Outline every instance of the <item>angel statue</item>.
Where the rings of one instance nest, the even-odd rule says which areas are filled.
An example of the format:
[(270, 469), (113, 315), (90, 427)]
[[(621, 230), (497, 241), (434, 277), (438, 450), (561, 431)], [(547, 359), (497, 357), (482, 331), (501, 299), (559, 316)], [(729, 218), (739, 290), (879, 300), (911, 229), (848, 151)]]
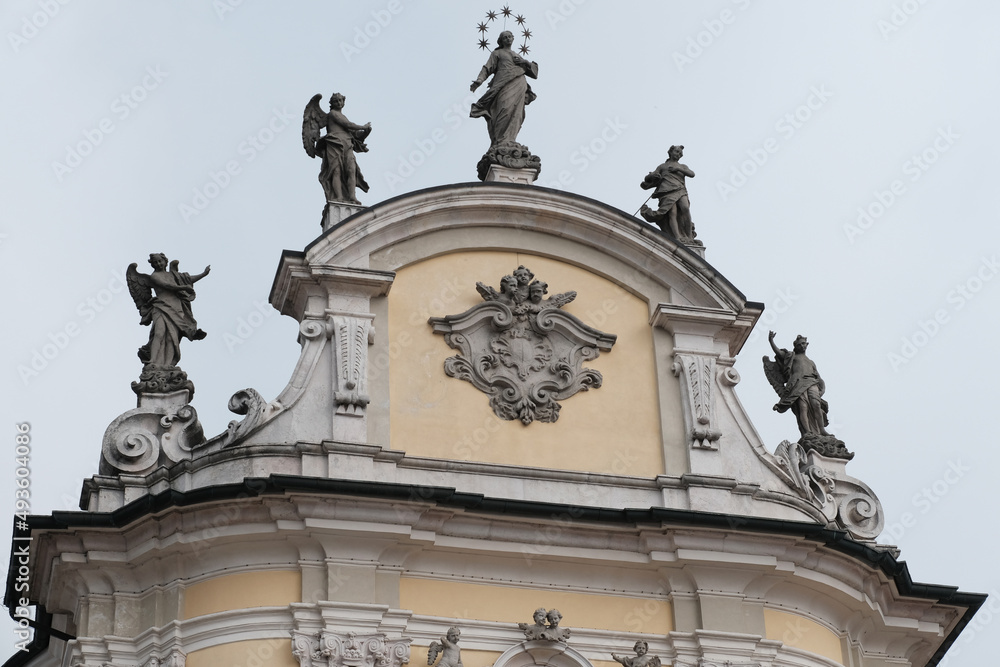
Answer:
[(163, 253), (152, 253), (148, 260), (154, 271), (150, 274), (138, 273), (136, 263), (130, 264), (125, 273), (129, 291), (141, 316), (140, 324), (151, 327), (148, 343), (139, 348), (138, 355), (144, 366), (138, 382), (132, 382), (132, 389), (138, 393), (166, 393), (188, 388), (193, 395), (193, 385), (177, 366), (180, 358), (180, 339), (199, 340), (205, 338), (206, 333), (199, 329), (191, 311), (191, 303), (196, 297), (193, 285), (210, 273), (210, 265), (201, 274), (193, 275), (178, 271), (178, 260), (169, 262)]
[(828, 403), (822, 397), (825, 392), (825, 383), (820, 376), (814, 362), (806, 356), (808, 341), (804, 336), (798, 335), (793, 343), (793, 352), (779, 348), (774, 344), (775, 331), (770, 331), (768, 339), (775, 356), (774, 362), (764, 355), (763, 360), (765, 375), (780, 398), (773, 409), (781, 414), (791, 409), (795, 415), (801, 437), (799, 442), (806, 451), (814, 450), (823, 455), (846, 459), (852, 459), (854, 455), (846, 450), (844, 443), (825, 430), (828, 425)]
[(463, 667), (461, 660), (460, 651), (458, 644), (460, 636), (460, 630), (455, 627), (448, 628), (446, 636), (441, 638), (440, 642), (432, 641), (429, 647), (427, 665), (433, 665), (439, 654), (444, 653), (438, 667)]
[(636, 654), (634, 657), (630, 656), (624, 656), (613, 653), (611, 654), (613, 659), (625, 667), (661, 667), (661, 661), (659, 657), (648, 655), (648, 643), (643, 640), (637, 640), (633, 649)]
[[(321, 156), (322, 162), (319, 180), (324, 190), (328, 203), (341, 202), (356, 205), (362, 205), (355, 197), (356, 187), (368, 193), (369, 187), (356, 163), (354, 153), (369, 151), (365, 141), (371, 131), (371, 122), (361, 125), (351, 123), (342, 112), (347, 97), (339, 93), (333, 93), (330, 98), (330, 113), (324, 112), (320, 105), (322, 94), (315, 94), (304, 110), (302, 133), (305, 151), (311, 157)], [(326, 126), (326, 134), (321, 136), (321, 129)]]

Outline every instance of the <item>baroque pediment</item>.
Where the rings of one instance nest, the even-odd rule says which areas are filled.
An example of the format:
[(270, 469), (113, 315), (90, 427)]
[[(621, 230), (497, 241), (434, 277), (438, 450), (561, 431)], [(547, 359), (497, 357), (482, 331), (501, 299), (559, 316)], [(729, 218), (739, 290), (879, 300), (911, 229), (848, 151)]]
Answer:
[(567, 292), (546, 297), (548, 284), (534, 279), (529, 269), (521, 266), (513, 274), (503, 277), (499, 291), (480, 282), (476, 287), (485, 300), (463, 313), (429, 320), (434, 332), (443, 335), (447, 344), (460, 353), (445, 360), (444, 369), (448, 376), (467, 381), (488, 396), (490, 406), (499, 418), (510, 421), (519, 420), (526, 425), (535, 421), (554, 423), (559, 418), (560, 402), (580, 392), (600, 387), (604, 379), (599, 371), (583, 367), (583, 363), (597, 358), (602, 351), (609, 352), (617, 337), (593, 328), (561, 309), (575, 298), (577, 292)]

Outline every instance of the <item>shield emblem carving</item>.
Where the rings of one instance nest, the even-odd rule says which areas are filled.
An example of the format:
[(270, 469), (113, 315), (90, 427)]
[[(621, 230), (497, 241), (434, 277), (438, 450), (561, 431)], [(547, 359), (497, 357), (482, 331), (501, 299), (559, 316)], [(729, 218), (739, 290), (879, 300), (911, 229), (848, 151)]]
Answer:
[(489, 404), (497, 416), (505, 420), (519, 420), (526, 426), (534, 421), (554, 422), (559, 418), (560, 402), (577, 393), (602, 386), (602, 376), (598, 371), (582, 367), (583, 363), (611, 350), (617, 337), (588, 326), (561, 308), (576, 297), (576, 292), (566, 292), (546, 298), (548, 284), (539, 280), (523, 265), (513, 273), (502, 278), (499, 291), (480, 282), (476, 287), (485, 300), (463, 313), (429, 320), (434, 332), (444, 335), (447, 344), (460, 353), (445, 360), (444, 369), (447, 375), (467, 381), (489, 396)]

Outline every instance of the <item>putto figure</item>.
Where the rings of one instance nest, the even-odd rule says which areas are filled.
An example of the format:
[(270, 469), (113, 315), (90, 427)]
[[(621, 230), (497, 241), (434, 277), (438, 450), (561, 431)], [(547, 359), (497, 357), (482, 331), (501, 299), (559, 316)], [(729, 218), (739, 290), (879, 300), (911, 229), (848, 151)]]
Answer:
[(139, 359), (144, 363), (139, 382), (132, 382), (132, 389), (138, 393), (167, 393), (187, 388), (193, 395), (193, 385), (182, 370), (177, 367), (180, 357), (180, 338), (195, 340), (205, 339), (206, 333), (199, 328), (192, 314), (191, 303), (195, 298), (194, 284), (210, 273), (210, 265), (201, 273), (193, 276), (179, 271), (177, 259), (169, 263), (166, 256), (161, 253), (150, 254), (149, 261), (154, 270), (152, 274), (138, 273), (136, 262), (129, 265), (126, 272), (126, 280), (131, 295), (140, 313), (140, 324), (151, 327), (149, 341), (138, 350)]
[(804, 336), (798, 335), (793, 344), (793, 352), (778, 348), (774, 342), (775, 332), (770, 331), (768, 339), (775, 356), (774, 362), (764, 355), (763, 363), (766, 376), (780, 398), (773, 409), (781, 414), (791, 409), (795, 415), (800, 434), (799, 444), (807, 451), (814, 450), (823, 455), (850, 460), (854, 455), (845, 448), (844, 444), (824, 428), (828, 425), (828, 402), (822, 398), (825, 392), (825, 383), (820, 376), (815, 364), (805, 353), (809, 342)]
[(637, 640), (634, 647), (635, 656), (624, 656), (613, 653), (611, 654), (613, 659), (623, 665), (623, 667), (661, 667), (661, 661), (659, 657), (648, 655), (648, 643), (643, 640)]
[(659, 204), (658, 209), (654, 211), (644, 203), (640, 210), (642, 216), (646, 221), (656, 224), (684, 244), (702, 246), (702, 242), (696, 239), (696, 233), (691, 218), (690, 207), (685, 178), (695, 176), (694, 172), (679, 161), (683, 154), (683, 146), (676, 145), (669, 148), (667, 160), (646, 176), (640, 185), (643, 190), (654, 189), (652, 196), (658, 199)]
[(544, 608), (538, 608), (533, 614), (533, 624), (523, 623), (518, 623), (518, 627), (523, 631), (527, 640), (538, 640), (543, 638), (543, 635), (547, 628), (546, 621), (547, 610)]
[(523, 631), (527, 640), (532, 641), (536, 640), (555, 641), (565, 643), (569, 638), (572, 632), (567, 628), (560, 628), (559, 624), (562, 618), (561, 613), (556, 609), (547, 610), (539, 607), (533, 614), (533, 624), (523, 623), (518, 623), (518, 627)]
[(491, 145), (489, 151), (483, 156), (477, 168), (480, 180), (484, 180), (491, 163), (515, 169), (526, 168), (540, 170), (540, 159), (530, 154), (530, 150), (516, 141), (524, 119), (526, 106), (537, 98), (525, 77), (538, 78), (538, 63), (526, 60), (514, 53), (511, 47), (514, 41), (513, 33), (504, 30), (499, 36), (497, 46), (469, 88), (474, 92), (491, 75), (488, 92), (472, 105), (469, 117), (486, 119)]
[[(305, 151), (311, 157), (321, 156), (322, 160), (319, 178), (328, 203), (341, 202), (354, 205), (361, 205), (355, 195), (357, 187), (367, 193), (369, 188), (355, 160), (354, 153), (369, 151), (365, 141), (371, 131), (371, 122), (361, 125), (350, 122), (342, 111), (347, 98), (338, 92), (330, 96), (330, 112), (326, 113), (321, 108), (322, 94), (317, 94), (311, 99), (304, 111), (302, 132)], [(321, 136), (321, 129), (326, 126), (326, 134)]]
[(455, 627), (452, 627), (447, 630), (446, 636), (441, 638), (440, 642), (432, 641), (429, 647), (427, 665), (433, 665), (439, 654), (443, 654), (437, 667), (463, 667), (461, 660), (460, 651), (458, 644), (460, 636), (460, 630)]

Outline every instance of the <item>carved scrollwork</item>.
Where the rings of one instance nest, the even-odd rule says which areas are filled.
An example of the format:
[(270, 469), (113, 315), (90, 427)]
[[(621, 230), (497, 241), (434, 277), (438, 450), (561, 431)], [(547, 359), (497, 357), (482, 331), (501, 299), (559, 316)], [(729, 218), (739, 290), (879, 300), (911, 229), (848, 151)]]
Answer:
[(786, 471), (793, 481), (794, 487), (800, 496), (822, 509), (827, 503), (834, 501), (833, 494), (835, 487), (835, 480), (832, 473), (810, 462), (803, 447), (799, 444), (783, 441), (776, 449), (775, 455), (780, 466)]
[(388, 640), (384, 634), (359, 634), (352, 632), (344, 634), (325, 632), (315, 636), (294, 630), (292, 644), (292, 653), (302, 667), (392, 667), (399, 667), (410, 660), (410, 639)]
[(706, 355), (675, 353), (672, 369), (675, 376), (682, 377), (682, 385), (686, 400), (689, 437), (691, 446), (707, 449), (718, 449), (717, 442), (721, 436), (721, 431), (716, 425), (714, 389), (716, 361), (715, 357)]
[(145, 415), (136, 415), (121, 424), (121, 428), (116, 430), (109, 443), (106, 435), (104, 456), (105, 460), (121, 472), (136, 473), (143, 471), (155, 465), (159, 458), (160, 452), (159, 438), (147, 425), (151, 420)]
[(554, 423), (559, 417), (560, 401), (586, 390), (602, 386), (602, 376), (598, 371), (581, 367), (583, 363), (594, 359), (611, 348), (617, 337), (588, 326), (560, 308), (575, 298), (576, 292), (568, 292), (545, 298), (547, 284), (540, 281), (530, 282), (534, 275), (524, 266), (501, 280), (500, 291), (478, 282), (477, 289), (486, 301), (460, 314), (430, 319), (434, 332), (443, 335), (447, 344), (460, 353), (445, 360), (444, 369), (448, 376), (467, 381), (488, 396), (490, 406), (498, 417), (505, 420), (520, 420), (525, 426), (535, 421)]
[(103, 439), (102, 451), (101, 474), (147, 474), (159, 466), (169, 466), (182, 460), (191, 459), (193, 449), (205, 442), (204, 434), (195, 409), (187, 403), (189, 392), (185, 390), (168, 394), (143, 395), (140, 399), (140, 407), (124, 412), (108, 426)]
[(233, 394), (228, 403), (228, 408), (232, 413), (247, 416), (241, 421), (231, 420), (223, 437), (223, 447), (228, 447), (240, 442), (266, 422), (275, 414), (281, 411), (282, 407), (278, 402), (268, 403), (255, 389), (247, 388)]
[(865, 493), (858, 492), (846, 496), (840, 500), (838, 507), (837, 518), (838, 525), (848, 531), (853, 536), (859, 539), (873, 540), (882, 532), (884, 525), (884, 514), (877, 499)]

